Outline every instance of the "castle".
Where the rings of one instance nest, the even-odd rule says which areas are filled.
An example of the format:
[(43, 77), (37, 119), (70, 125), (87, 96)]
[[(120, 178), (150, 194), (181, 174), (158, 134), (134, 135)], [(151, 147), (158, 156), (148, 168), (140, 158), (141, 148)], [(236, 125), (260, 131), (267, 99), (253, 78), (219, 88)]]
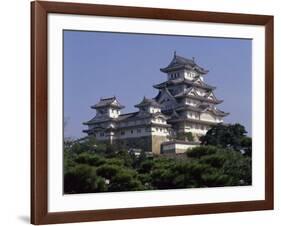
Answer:
[(131, 148), (151, 152), (154, 154), (169, 153), (180, 153), (185, 152), (188, 148), (193, 147), (198, 145), (200, 136), (204, 135), (209, 130), (211, 126), (223, 122), (223, 118), (229, 114), (218, 109), (216, 105), (223, 103), (214, 94), (215, 87), (209, 85), (204, 82), (204, 76), (209, 72), (198, 65), (197, 65), (194, 59), (188, 59), (180, 56), (175, 53), (172, 60), (167, 67), (159, 69), (168, 76), (165, 82), (152, 86), (158, 90), (158, 95), (151, 99), (144, 97), (142, 101), (135, 106), (139, 111), (125, 114), (121, 114), (121, 110), (125, 107), (119, 103), (116, 97), (105, 98), (101, 98), (99, 102), (91, 107), (96, 110), (96, 115), (90, 120), (82, 124), (89, 126), (87, 130), (82, 130), (90, 136), (94, 136), (97, 140), (113, 142), (123, 142)]

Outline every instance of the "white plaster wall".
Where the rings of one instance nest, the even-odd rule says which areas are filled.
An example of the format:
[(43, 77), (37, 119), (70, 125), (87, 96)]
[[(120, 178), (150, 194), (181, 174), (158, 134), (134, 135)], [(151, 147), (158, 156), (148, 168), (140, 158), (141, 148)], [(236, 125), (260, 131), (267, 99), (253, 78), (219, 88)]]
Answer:
[(155, 118), (151, 120), (152, 123), (163, 124), (163, 125), (167, 124), (166, 120), (161, 117), (157, 117), (159, 118)]
[(152, 135), (159, 136), (165, 136), (169, 135), (169, 133), (167, 129), (167, 128), (156, 127), (152, 127)]
[(191, 119), (195, 119), (199, 120), (199, 113), (198, 112), (188, 111), (187, 110), (186, 115), (187, 117)]
[[(145, 127), (142, 127), (138, 128), (130, 128), (117, 130), (119, 131), (116, 133), (116, 137), (118, 137), (118, 139), (122, 139), (131, 138), (147, 136), (151, 135), (151, 133), (150, 129), (144, 128)], [(122, 136), (121, 131), (125, 133)]]
[(199, 145), (193, 144), (186, 144), (172, 143), (174, 144), (164, 145), (162, 147), (164, 152), (165, 151), (169, 151), (176, 150), (174, 151), (178, 154), (186, 152), (187, 150), (195, 147)]
[(148, 108), (148, 112), (151, 113), (156, 113), (161, 111), (161, 109), (160, 108), (156, 108), (156, 107), (151, 106)]
[(109, 139), (109, 138), (106, 132), (100, 131), (102, 132), (97, 132), (95, 133), (97, 141), (98, 140), (105, 140)]
[(198, 74), (194, 71), (186, 70), (184, 72), (184, 78), (191, 80), (195, 78), (194, 77)]
[(212, 114), (205, 112), (203, 113), (201, 113), (200, 118), (201, 120), (205, 121), (216, 122), (216, 117)]
[(204, 125), (193, 123), (187, 123), (184, 128), (184, 132), (191, 132), (197, 134), (202, 134), (202, 135), (206, 133), (209, 129), (210, 127), (206, 125)]
[(196, 100), (194, 100), (190, 98), (185, 98), (185, 104), (192, 105), (190, 106), (195, 106), (199, 104), (200, 102)]
[(117, 118), (120, 114), (120, 111), (116, 109), (110, 108), (109, 107), (108, 112), (109, 117), (113, 118)]

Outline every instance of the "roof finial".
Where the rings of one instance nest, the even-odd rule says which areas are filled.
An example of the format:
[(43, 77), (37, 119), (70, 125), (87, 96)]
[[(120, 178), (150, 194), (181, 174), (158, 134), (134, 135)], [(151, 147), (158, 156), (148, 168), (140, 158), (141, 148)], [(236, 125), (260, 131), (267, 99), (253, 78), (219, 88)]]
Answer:
[(176, 57), (176, 49), (174, 52), (174, 57)]

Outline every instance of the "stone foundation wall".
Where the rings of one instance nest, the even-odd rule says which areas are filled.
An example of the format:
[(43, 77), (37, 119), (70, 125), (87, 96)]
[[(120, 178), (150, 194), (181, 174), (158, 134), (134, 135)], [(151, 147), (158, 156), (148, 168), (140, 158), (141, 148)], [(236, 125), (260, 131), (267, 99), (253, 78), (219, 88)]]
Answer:
[(163, 136), (152, 136), (152, 146), (151, 148), (153, 153), (159, 155), (161, 152), (161, 145), (162, 143), (167, 141), (167, 138)]
[(129, 149), (132, 148), (141, 149), (145, 151), (146, 152), (151, 152), (154, 154), (160, 154), (161, 148), (161, 144), (166, 141), (167, 141), (167, 138), (163, 136), (147, 136), (143, 137), (133, 138), (128, 138), (120, 140), (115, 140), (114, 142), (118, 143), (123, 145)]
[(114, 142), (124, 145), (125, 147), (129, 149), (132, 148), (141, 149), (146, 152), (150, 152), (152, 151), (151, 148), (152, 147), (151, 143), (151, 138), (150, 136), (146, 136), (144, 137), (130, 138), (115, 140)]

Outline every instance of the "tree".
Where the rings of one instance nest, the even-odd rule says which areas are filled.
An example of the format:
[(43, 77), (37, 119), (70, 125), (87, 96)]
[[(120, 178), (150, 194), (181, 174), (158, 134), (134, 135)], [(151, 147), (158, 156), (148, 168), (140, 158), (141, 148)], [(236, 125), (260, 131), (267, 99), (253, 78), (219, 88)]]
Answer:
[(211, 129), (202, 139), (203, 145), (190, 149), (181, 158), (160, 156), (147, 156), (144, 150), (138, 157), (133, 152), (129, 152), (123, 144), (114, 145), (98, 142), (93, 138), (87, 137), (87, 138), (69, 142), (64, 148), (64, 191), (67, 193), (81, 193), (123, 191), (129, 191), (159, 189), (193, 188), (204, 187), (234, 186), (247, 185), (251, 185), (252, 181), (251, 170), (251, 159), (252, 143), (251, 138), (246, 136), (244, 127), (240, 125), (218, 125)]
[(136, 178), (136, 174), (137, 175), (133, 170), (126, 170), (122, 169), (124, 170), (119, 171), (111, 180), (108, 186), (108, 191), (112, 191), (110, 192), (117, 191), (130, 191), (143, 190), (146, 188), (142, 185), (141, 181)]
[(252, 139), (249, 137), (244, 137), (244, 139), (243, 137), (241, 141), (241, 145), (243, 148), (244, 154), (247, 156), (251, 157), (252, 155)]
[(105, 164), (97, 168), (96, 172), (98, 173), (96, 174), (102, 177), (107, 179), (111, 179), (118, 174), (121, 170), (122, 169), (118, 166), (114, 165), (111, 165)]
[(105, 183), (103, 179), (97, 176), (94, 168), (90, 166), (84, 164), (80, 164), (73, 167), (72, 167), (65, 172), (64, 177), (64, 192), (69, 194), (70, 193), (85, 193), (96, 192), (105, 191)]
[[(226, 148), (232, 148), (237, 151), (242, 151), (243, 149), (243, 145), (245, 145), (244, 139), (247, 138), (246, 134), (247, 133), (243, 125), (237, 124), (224, 125), (222, 124), (218, 124), (214, 126), (206, 133), (207, 134), (200, 138), (201, 144), (206, 145), (211, 145)], [(249, 141), (247, 145), (248, 149), (249, 147)]]
[(103, 159), (103, 157), (93, 153), (88, 152), (84, 152), (80, 154), (75, 158), (75, 162), (82, 164), (87, 164), (93, 166), (99, 166), (105, 163), (106, 161), (104, 157)]
[(176, 139), (180, 140), (189, 141), (194, 141), (194, 137), (192, 133), (193, 132), (186, 132), (182, 133), (178, 133), (176, 136)]
[(194, 137), (192, 133), (193, 132), (188, 132), (185, 134), (188, 141), (194, 141)]
[(200, 146), (187, 151), (187, 156), (192, 160), (193, 164), (203, 165), (207, 166), (206, 171), (201, 171), (201, 176), (196, 178), (196, 183), (200, 182), (203, 183), (199, 186), (230, 186), (247, 185), (251, 185), (252, 180), (251, 171), (251, 158), (242, 154), (241, 152), (238, 152), (233, 149), (229, 149), (221, 148), (213, 146)]
[(196, 158), (198, 159), (204, 156), (211, 155), (217, 152), (217, 148), (214, 146), (199, 146), (188, 150), (186, 153), (187, 157)]

